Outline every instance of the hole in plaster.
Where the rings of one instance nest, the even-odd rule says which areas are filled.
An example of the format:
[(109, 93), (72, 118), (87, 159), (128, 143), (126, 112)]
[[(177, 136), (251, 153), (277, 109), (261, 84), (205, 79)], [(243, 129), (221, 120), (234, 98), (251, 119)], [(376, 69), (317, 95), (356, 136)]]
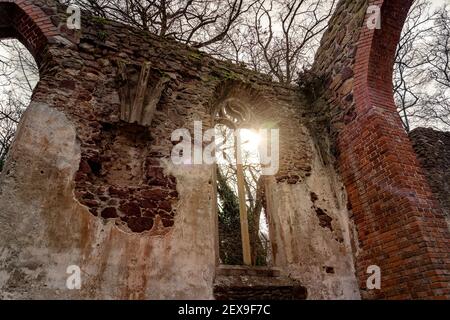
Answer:
[(102, 167), (101, 163), (100, 163), (96, 160), (92, 159), (88, 159), (90, 160), (87, 160), (89, 166), (92, 173), (98, 176), (100, 175)]
[(334, 274), (335, 272), (334, 267), (326, 266), (324, 266), (325, 272), (329, 274)]
[(92, 214), (106, 220), (114, 220), (115, 224), (130, 231), (139, 233), (150, 230), (154, 234), (165, 234), (173, 225), (176, 212), (174, 206), (178, 199), (175, 177), (165, 174), (163, 169), (160, 165), (160, 158), (165, 156), (159, 153), (151, 152), (151, 138), (147, 128), (136, 124), (120, 123), (113, 125), (104, 123), (98, 138), (92, 140), (96, 142), (83, 150), (79, 168), (76, 177), (75, 193), (78, 200), (87, 207)]
[(327, 214), (323, 209), (316, 207), (315, 206), (315, 210), (316, 214), (319, 219), (319, 224), (321, 227), (330, 229), (330, 231), (333, 231), (331, 223), (333, 219), (329, 216)]

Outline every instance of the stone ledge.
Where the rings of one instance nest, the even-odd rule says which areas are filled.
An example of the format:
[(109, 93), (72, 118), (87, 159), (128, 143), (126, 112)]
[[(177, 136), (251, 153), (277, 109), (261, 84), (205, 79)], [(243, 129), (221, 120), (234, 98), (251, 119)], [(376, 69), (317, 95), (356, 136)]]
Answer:
[(250, 267), (238, 265), (222, 265), (217, 268), (216, 273), (217, 275), (226, 276), (244, 276), (242, 275), (251, 276), (257, 276), (276, 277), (281, 275), (281, 270), (277, 268), (263, 267), (253, 267), (255, 266)]
[(219, 266), (216, 277), (213, 290), (214, 297), (218, 300), (303, 300), (307, 298), (307, 289), (297, 281), (290, 278), (280, 275), (280, 270), (276, 269), (256, 267), (230, 266)]

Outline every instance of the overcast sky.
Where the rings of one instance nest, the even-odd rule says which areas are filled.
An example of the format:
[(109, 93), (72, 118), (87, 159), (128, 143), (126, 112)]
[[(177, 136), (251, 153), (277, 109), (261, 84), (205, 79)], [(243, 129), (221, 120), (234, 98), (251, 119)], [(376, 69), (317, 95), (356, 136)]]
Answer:
[(438, 6), (444, 4), (444, 3), (449, 4), (450, 4), (450, 0), (431, 0), (431, 2), (432, 2), (434, 6)]

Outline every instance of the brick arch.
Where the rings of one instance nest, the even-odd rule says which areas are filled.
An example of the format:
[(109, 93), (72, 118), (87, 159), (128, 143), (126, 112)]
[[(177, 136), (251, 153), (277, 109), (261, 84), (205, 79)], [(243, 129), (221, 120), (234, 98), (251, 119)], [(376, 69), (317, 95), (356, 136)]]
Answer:
[(355, 65), (355, 94), (357, 111), (362, 112), (373, 105), (380, 106), (390, 110), (396, 110), (392, 90), (392, 81), (393, 67), (396, 49), (401, 35), (402, 29), (413, 0), (376, 1), (372, 0), (368, 5), (379, 5), (381, 8), (381, 29), (369, 29), (365, 22), (362, 28), (357, 48), (357, 53)]
[[(442, 212), (432, 194), (397, 112), (393, 96), (392, 79), (394, 56), (403, 25), (413, 0), (379, 0), (367, 2), (381, 7), (381, 29), (370, 30), (365, 23), (361, 26), (354, 65), (353, 89), (354, 115), (352, 120), (348, 121), (338, 135), (337, 140), (339, 151), (339, 166), (347, 190), (359, 240), (360, 252), (356, 258), (356, 267), (363, 298), (450, 298), (450, 234)], [(381, 290), (367, 290), (366, 280), (369, 276), (366, 272), (369, 265), (378, 265), (382, 273)]]
[(42, 9), (33, 4), (29, 1), (23, 0), (12, 0), (6, 1), (0, 1), (0, 39), (5, 38), (16, 38), (23, 43), (32, 54), (39, 65), (42, 59), (42, 51), (50, 40), (57, 35), (57, 30), (51, 21), (48, 15), (42, 11)]

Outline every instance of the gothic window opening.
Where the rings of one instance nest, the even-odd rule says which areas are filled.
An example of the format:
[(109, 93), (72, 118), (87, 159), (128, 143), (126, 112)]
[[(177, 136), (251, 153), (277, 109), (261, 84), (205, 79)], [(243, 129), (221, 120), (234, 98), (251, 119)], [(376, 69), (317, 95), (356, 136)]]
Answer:
[(223, 103), (216, 116), (215, 136), (218, 148), (216, 156), (217, 160), (216, 173), (218, 225), (219, 233), (219, 248), (220, 264), (228, 265), (266, 266), (270, 264), (270, 245), (268, 220), (264, 194), (264, 177), (261, 173), (261, 165), (259, 157), (259, 145), (262, 139), (258, 131), (252, 128), (250, 113), (238, 101), (230, 99)]

